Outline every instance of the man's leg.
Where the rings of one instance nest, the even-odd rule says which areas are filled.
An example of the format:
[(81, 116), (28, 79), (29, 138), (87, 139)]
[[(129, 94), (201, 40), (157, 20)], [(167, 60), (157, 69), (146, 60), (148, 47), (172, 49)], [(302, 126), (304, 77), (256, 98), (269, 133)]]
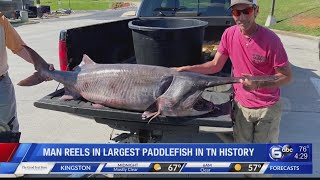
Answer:
[[(258, 117), (257, 118), (258, 122), (257, 120), (254, 124), (253, 140), (253, 143), (276, 143), (278, 142), (279, 134), (279, 128), (281, 116), (281, 104), (282, 103), (278, 102), (277, 103), (269, 107), (258, 109), (257, 108), (255, 113)], [(247, 175), (244, 177), (253, 178), (270, 178), (274, 176), (270, 174), (249, 174), (251, 175)]]
[(280, 127), (281, 113), (282, 110), (281, 103), (280, 101), (270, 107), (259, 109), (261, 116), (259, 120), (255, 126), (254, 134), (253, 143), (278, 143)]
[[(19, 125), (17, 117), (16, 106), (16, 102), (14, 88), (9, 76), (4, 77), (0, 82), (0, 120), (3, 127), (2, 129), (9, 129), (9, 132), (13, 132), (10, 134), (7, 132), (4, 138), (5, 140), (7, 136), (9, 138), (7, 139), (11, 139), (8, 136), (12, 135), (13, 139), (16, 135), (13, 133), (18, 133), (19, 131)], [(16, 138), (20, 138), (19, 134)], [(19, 142), (19, 139), (15, 140)]]
[(239, 104), (240, 103), (235, 102), (235, 111), (234, 109), (235, 116), (235, 120), (233, 130), (234, 142), (237, 143), (252, 143), (253, 139), (254, 124), (253, 123), (248, 121), (248, 115), (249, 115), (247, 111), (245, 111), (245, 108)]

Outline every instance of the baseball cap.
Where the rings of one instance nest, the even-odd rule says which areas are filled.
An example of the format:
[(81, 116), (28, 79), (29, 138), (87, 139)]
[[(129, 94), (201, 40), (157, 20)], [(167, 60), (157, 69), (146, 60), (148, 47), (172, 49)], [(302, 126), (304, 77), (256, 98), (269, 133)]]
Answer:
[(233, 6), (237, 4), (242, 4), (253, 5), (257, 5), (257, 0), (231, 0), (231, 3), (229, 9)]

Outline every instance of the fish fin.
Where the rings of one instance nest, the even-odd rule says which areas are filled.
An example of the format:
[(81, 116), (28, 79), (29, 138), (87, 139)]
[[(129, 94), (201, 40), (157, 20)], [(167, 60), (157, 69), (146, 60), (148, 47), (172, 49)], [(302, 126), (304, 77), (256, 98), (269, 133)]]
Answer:
[(151, 117), (149, 121), (148, 120), (148, 124), (155, 118), (161, 114), (162, 113), (158, 110), (159, 111), (149, 114), (149, 117)]
[(158, 111), (157, 101), (156, 101), (150, 105), (143, 113), (142, 115), (142, 119), (145, 120), (149, 118), (149, 114), (153, 113), (154, 112)]
[(71, 70), (76, 71), (80, 71), (82, 66), (90, 64), (96, 64), (88, 55), (84, 54), (83, 53), (83, 57), (81, 63), (77, 66), (76, 66)]
[(64, 90), (65, 92), (63, 96), (59, 98), (62, 100), (67, 100), (65, 101), (69, 100), (73, 100), (78, 99), (82, 96), (80, 94), (76, 93), (65, 87)]
[(63, 100), (67, 101), (70, 100), (74, 100), (75, 98), (73, 96), (69, 95), (64, 95), (58, 99)]
[(152, 105), (151, 105), (144, 111), (142, 115), (142, 119), (145, 120), (149, 119), (148, 124), (152, 121), (151, 120), (155, 118), (161, 114), (161, 110), (158, 108), (158, 104), (156, 100)]
[(144, 113), (143, 111), (142, 118), (144, 120), (146, 120), (152, 116), (155, 112), (145, 111)]
[(99, 104), (92, 104), (92, 107), (100, 109), (104, 107), (103, 105)]
[(39, 72), (34, 72), (36, 73), (32, 73), (34, 74), (25, 79), (20, 81), (17, 85), (22, 86), (31, 86), (39, 84), (44, 81), (46, 80), (40, 76)]
[(142, 119), (145, 120), (149, 119), (148, 124), (152, 121), (150, 120), (152, 120), (161, 114), (160, 110), (159, 110), (155, 112), (145, 111), (142, 115)]
[(88, 55), (84, 54), (83, 55), (83, 56), (81, 64), (83, 63), (84, 64), (96, 64)]

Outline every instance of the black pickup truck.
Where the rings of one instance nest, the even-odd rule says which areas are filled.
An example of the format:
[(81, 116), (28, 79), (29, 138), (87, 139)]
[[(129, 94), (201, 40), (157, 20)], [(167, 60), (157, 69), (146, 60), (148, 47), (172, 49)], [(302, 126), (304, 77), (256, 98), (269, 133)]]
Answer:
[[(162, 18), (179, 18), (196, 19), (209, 22), (205, 30), (203, 45), (203, 60), (207, 61), (212, 59), (217, 46), (224, 30), (234, 24), (230, 11), (228, 11), (230, 0), (203, 0), (199, 1), (181, 0), (143, 0), (137, 11), (136, 16), (105, 23), (64, 30), (61, 31), (59, 45), (60, 70), (70, 70), (81, 62), (83, 54), (86, 54), (98, 63), (136, 63), (132, 30), (128, 27), (128, 23), (135, 19)], [(46, 96), (34, 103), (35, 107), (76, 114), (76, 115), (93, 117), (98, 123), (103, 123), (117, 129), (128, 130), (134, 133), (138, 133), (140, 137), (145, 137), (150, 135), (155, 130), (160, 130), (177, 129), (180, 127), (193, 127), (199, 129), (204, 127), (223, 128), (232, 128), (230, 91), (219, 92), (219, 88), (207, 89), (203, 94), (203, 97), (209, 99), (218, 105), (215, 111), (204, 116), (198, 117), (173, 118), (165, 117), (160, 117), (155, 119), (149, 124), (144, 120), (141, 119), (141, 113), (109, 108), (96, 109), (91, 106), (91, 103), (84, 100), (79, 100), (63, 101), (59, 99), (65, 90), (61, 89)], [(229, 60), (220, 74), (214, 74), (218, 76), (230, 76), (231, 72), (231, 64)], [(138, 142), (147, 142), (140, 138)]]

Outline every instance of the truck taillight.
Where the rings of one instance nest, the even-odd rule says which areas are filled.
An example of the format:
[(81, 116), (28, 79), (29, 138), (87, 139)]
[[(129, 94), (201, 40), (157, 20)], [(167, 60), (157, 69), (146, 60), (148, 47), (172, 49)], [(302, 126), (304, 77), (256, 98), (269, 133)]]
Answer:
[(59, 45), (59, 56), (60, 68), (63, 72), (64, 71), (68, 70), (68, 62), (67, 55), (66, 38), (66, 31), (62, 31), (60, 32)]

